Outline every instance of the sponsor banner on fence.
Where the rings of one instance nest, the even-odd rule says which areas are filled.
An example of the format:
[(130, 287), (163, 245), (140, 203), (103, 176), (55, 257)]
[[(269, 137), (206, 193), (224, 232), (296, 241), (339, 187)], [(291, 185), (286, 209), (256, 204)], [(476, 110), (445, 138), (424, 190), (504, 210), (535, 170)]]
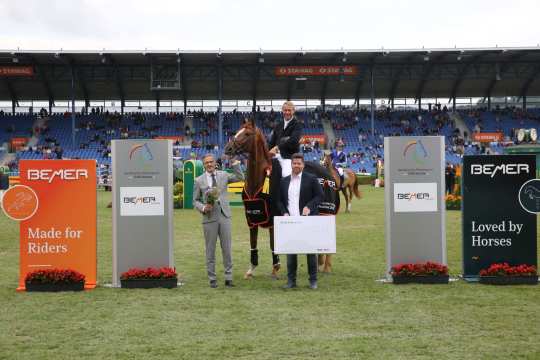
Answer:
[(25, 290), (24, 280), (27, 273), (34, 270), (53, 268), (69, 268), (84, 274), (86, 278), (86, 288), (96, 287), (97, 264), (96, 230), (97, 226), (96, 203), (96, 160), (21, 160), (19, 166), (20, 180), (22, 191), (18, 191), (10, 205), (3, 202), (3, 206), (14, 206), (21, 211), (20, 236), (20, 265), (19, 290)]
[(279, 66), (275, 68), (275, 75), (278, 76), (337, 76), (341, 75), (350, 76), (358, 75), (359, 71), (357, 66)]
[(184, 141), (184, 136), (158, 136), (154, 138), (157, 140), (172, 140), (175, 142), (180, 142)]
[(504, 135), (503, 137), (503, 133), (499, 132), (477, 132), (472, 134), (473, 136), (473, 141), (482, 142), (499, 142), (503, 141)]
[(33, 67), (29, 66), (0, 66), (0, 77), (5, 76), (3, 77), (12, 76), (32, 76), (34, 75), (34, 71)]
[(320, 145), (324, 145), (326, 141), (326, 136), (323, 134), (310, 134), (308, 135), (303, 135), (300, 140), (300, 142), (301, 144), (314, 142), (315, 141), (319, 142)]
[(28, 143), (29, 139), (30, 138), (22, 137), (16, 137), (11, 139), (11, 147), (13, 151), (18, 151)]
[(475, 278), (481, 269), (487, 268), (493, 263), (507, 262), (513, 265), (525, 264), (537, 266), (537, 216), (535, 211), (537, 202), (540, 206), (540, 184), (534, 179), (536, 174), (536, 155), (483, 155), (481, 156), (465, 156), (463, 167), (463, 210), (462, 214), (463, 238), (463, 267), (464, 277)]

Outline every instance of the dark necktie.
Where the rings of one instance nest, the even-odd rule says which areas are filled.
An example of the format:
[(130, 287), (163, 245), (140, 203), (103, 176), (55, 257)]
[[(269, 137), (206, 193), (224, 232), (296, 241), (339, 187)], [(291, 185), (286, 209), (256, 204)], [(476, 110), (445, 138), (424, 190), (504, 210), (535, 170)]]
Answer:
[(212, 182), (212, 187), (217, 187), (216, 176), (215, 178), (215, 173), (213, 173), (211, 174)]

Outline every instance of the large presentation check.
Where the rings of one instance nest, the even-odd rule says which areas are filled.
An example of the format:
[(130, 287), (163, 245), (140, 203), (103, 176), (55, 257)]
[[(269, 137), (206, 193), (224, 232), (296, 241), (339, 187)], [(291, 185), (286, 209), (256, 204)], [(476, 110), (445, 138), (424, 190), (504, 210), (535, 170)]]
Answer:
[(306, 254), (329, 253), (336, 253), (336, 235), (335, 216), (275, 216), (274, 221), (275, 254)]

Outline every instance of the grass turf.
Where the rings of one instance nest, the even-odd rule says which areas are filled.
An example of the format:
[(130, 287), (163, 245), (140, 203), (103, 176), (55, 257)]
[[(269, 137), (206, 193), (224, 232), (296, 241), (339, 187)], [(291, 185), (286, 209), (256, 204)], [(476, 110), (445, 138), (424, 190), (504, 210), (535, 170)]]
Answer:
[[(334, 274), (320, 275), (319, 290), (308, 290), (305, 257), (299, 257), (299, 290), (283, 291), (285, 268), (281, 280), (273, 281), (269, 276), (271, 261), (267, 232), (260, 232), (260, 265), (253, 280), (247, 281), (241, 278), (249, 263), (249, 235), (241, 207), (233, 210), (233, 251), (235, 289), (224, 289), (222, 274), (218, 289), (209, 289), (205, 275), (204, 246), (199, 214), (191, 210), (175, 210), (175, 261), (185, 285), (177, 289), (127, 290), (100, 287), (83, 293), (16, 293), (18, 274), (18, 224), (0, 215), (0, 257), (3, 261), (0, 276), (0, 359), (200, 359), (223, 358), (247, 359), (310, 358), (344, 359), (371, 358), (429, 359), (434, 358), (484, 359), (511, 358), (540, 359), (540, 286), (495, 287), (457, 282), (446, 285), (393, 285), (376, 282), (385, 272), (384, 211), (383, 190), (365, 187), (363, 200), (354, 200), (352, 214), (340, 214), (337, 218), (338, 254), (334, 259)], [(112, 270), (111, 210), (106, 208), (111, 193), (98, 192), (98, 280), (100, 284), (110, 283)], [(449, 211), (447, 215), (447, 238), (448, 258), (451, 275), (461, 273), (461, 217), (459, 212)], [(222, 270), (219, 251), (217, 269)]]

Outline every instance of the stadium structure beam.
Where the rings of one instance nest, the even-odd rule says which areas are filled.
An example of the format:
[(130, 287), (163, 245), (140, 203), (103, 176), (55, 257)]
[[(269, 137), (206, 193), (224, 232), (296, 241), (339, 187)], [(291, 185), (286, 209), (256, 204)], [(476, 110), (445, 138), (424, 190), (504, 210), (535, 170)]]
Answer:
[[(321, 89), (321, 99), (320, 99), (323, 110), (324, 112), (325, 110), (325, 103), (327, 96), (328, 83), (329, 81), (328, 76), (324, 76), (322, 80)], [(341, 60), (344, 59), (346, 54), (340, 52), (335, 54), (331, 62), (326, 65), (340, 66), (344, 66), (346, 64)], [(339, 74), (340, 78), (343, 77), (343, 74)]]
[(371, 108), (370, 106), (371, 114), (371, 130), (373, 138), (375, 136), (374, 131), (374, 127), (375, 117), (374, 112), (375, 114), (375, 91), (374, 74), (374, 70), (375, 66), (373, 63), (370, 70), (370, 87), (371, 97), (370, 95), (371, 101)]
[(254, 72), (253, 76), (252, 93), (252, 112), (255, 113), (256, 111), (257, 101), (257, 96), (258, 88), (257, 90), (258, 83), (260, 76), (260, 60), (263, 56), (261, 55), (257, 57), (257, 61)]
[(522, 97), (526, 97), (528, 92), (531, 85), (540, 74), (540, 64), (538, 64), (531, 73), (526, 79), (521, 87), (520, 96)]
[(472, 57), (471, 59), (462, 66), (458, 73), (458, 75), (452, 86), (450, 95), (450, 99), (452, 99), (453, 103), (453, 108), (455, 111), (455, 100), (459, 89), (467, 73), (471, 66), (478, 63), (481, 59), (487, 56), (490, 52), (480, 52)]
[(82, 91), (85, 103), (85, 107), (87, 110), (90, 106), (90, 98), (85, 76), (80, 66), (76, 66), (76, 75), (79, 81), (79, 85), (81, 90)]
[(179, 58), (181, 64), (183, 64), (180, 75), (181, 83), (181, 89), (182, 97), (184, 105), (184, 115), (188, 114), (187, 113), (187, 87), (186, 78), (185, 71), (186, 73), (184, 58), (182, 54), (178, 54), (178, 60)]
[(71, 65), (70, 71), (71, 69), (71, 104), (72, 104), (71, 108), (72, 130), (72, 147), (75, 148), (75, 95), (75, 66)]
[[(363, 82), (365, 78), (360, 75), (360, 73), (358, 74), (355, 92), (354, 96), (355, 102), (357, 105), (357, 110), (359, 110), (360, 105), (359, 103), (361, 90), (362, 88)], [(376, 59), (379, 54), (375, 53), (368, 61), (370, 69), (373, 67)]]
[(121, 113), (123, 116), (124, 112), (125, 102), (126, 98), (124, 88), (124, 80), (119, 66), (117, 62), (113, 57), (113, 56), (109, 54), (106, 58), (110, 63), (113, 69), (115, 76), (115, 80), (118, 93), (121, 103)]
[(75, 73), (72, 72), (72, 77), (76, 75), (78, 80), (79, 86), (84, 98), (86, 107), (90, 107), (90, 97), (84, 76), (80, 67), (76, 62), (74, 58), (68, 55), (60, 55), (60, 58), (65, 64), (69, 66), (70, 70), (74, 70)]
[(423, 73), (419, 84), (414, 97), (418, 100), (419, 108), (420, 110), (421, 104), (421, 100), (425, 86), (428, 81), (431, 74), (436, 67), (442, 60), (447, 54), (446, 52), (442, 52), (436, 56), (433, 60), (428, 60), (429, 64)]
[[(296, 81), (295, 77), (291, 76), (289, 78), (288, 76), (286, 98), (289, 102), (291, 100), (293, 83)], [(302, 53), (296, 53), (294, 58), (293, 61), (293, 65), (294, 65), (298, 64), (299, 60), (303, 55)]]
[(47, 95), (49, 103), (54, 103), (54, 94), (53, 92), (45, 70), (45, 66), (38, 63), (34, 56), (28, 56), (31, 60), (33, 65), (36, 69), (41, 80), (43, 86)]
[(18, 107), (18, 99), (17, 94), (14, 88), (11, 80), (7, 78), (5, 78), (5, 81), (7, 89), (11, 99), (12, 105), (12, 115), (15, 115), (15, 109), (17, 105)]
[(496, 70), (496, 74), (489, 83), (485, 91), (485, 96), (490, 99), (493, 91), (498, 81), (502, 80), (503, 75), (507, 73), (511, 66), (513, 62), (514, 62), (527, 55), (528, 55), (528, 52), (517, 52), (506, 59), (501, 65), (495, 64)]
[(217, 61), (217, 65), (218, 95), (218, 144), (221, 149), (223, 146), (223, 113), (222, 109), (223, 91), (223, 55), (218, 55)]
[(392, 104), (392, 109), (393, 107), (394, 100), (395, 96), (395, 93), (400, 83), (403, 72), (409, 67), (411, 62), (417, 54), (413, 53), (408, 56), (404, 60), (404, 64), (402, 64), (396, 74), (393, 78), (390, 89), (388, 98), (389, 98)]

